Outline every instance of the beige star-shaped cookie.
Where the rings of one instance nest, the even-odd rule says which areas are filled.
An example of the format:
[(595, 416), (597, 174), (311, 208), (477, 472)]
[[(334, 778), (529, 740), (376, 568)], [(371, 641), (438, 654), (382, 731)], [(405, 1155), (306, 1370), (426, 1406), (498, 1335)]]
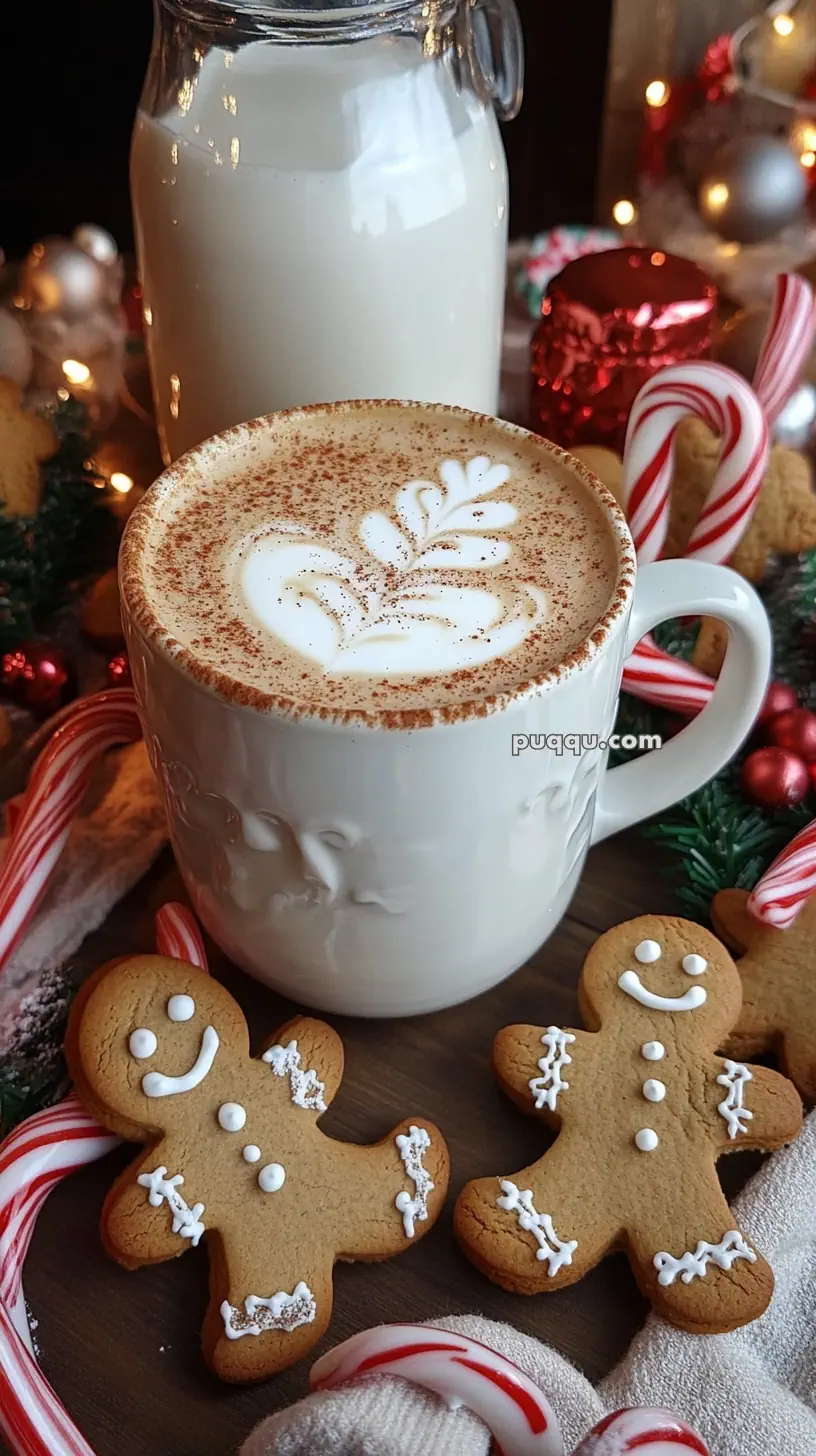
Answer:
[(45, 419), (22, 408), (20, 386), (11, 379), (0, 377), (0, 501), (8, 515), (27, 517), (35, 515), (40, 503), (42, 487), (40, 465), (55, 454), (60, 444), (51, 426)]

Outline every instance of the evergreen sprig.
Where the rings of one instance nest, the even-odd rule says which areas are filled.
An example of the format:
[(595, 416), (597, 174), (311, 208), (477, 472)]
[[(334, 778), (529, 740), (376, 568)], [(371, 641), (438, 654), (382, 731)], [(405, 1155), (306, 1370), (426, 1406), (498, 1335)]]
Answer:
[(97, 475), (89, 459), (92, 448), (85, 411), (74, 399), (61, 401), (49, 417), (60, 441), (56, 455), (42, 466), (43, 488), (39, 510), (32, 518), (9, 517), (0, 505), (0, 653), (8, 651), (35, 634), (40, 620), (59, 606), (73, 584), (110, 564), (115, 548), (116, 522), (104, 504)]
[[(740, 788), (739, 771), (743, 757), (757, 745), (749, 741), (737, 758), (713, 780), (644, 827), (645, 836), (678, 856), (668, 872), (675, 882), (678, 899), (702, 919), (707, 919), (711, 899), (718, 890), (733, 887), (750, 889), (787, 842), (813, 815), (813, 803), (778, 811), (767, 811), (749, 801)], [(816, 550), (780, 565), (762, 591), (774, 638), (774, 678), (792, 684), (803, 704), (816, 709)], [(623, 695), (616, 727), (620, 734), (660, 733), (666, 739), (673, 720), (668, 713)], [(697, 628), (685, 622), (669, 622), (656, 627), (654, 637), (663, 649), (686, 660), (691, 656)], [(637, 755), (619, 750), (609, 761), (622, 762)]]

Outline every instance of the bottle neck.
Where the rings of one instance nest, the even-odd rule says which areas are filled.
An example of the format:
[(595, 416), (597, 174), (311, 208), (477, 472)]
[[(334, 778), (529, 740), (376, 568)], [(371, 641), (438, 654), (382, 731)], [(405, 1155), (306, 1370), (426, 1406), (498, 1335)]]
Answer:
[(342, 0), (336, 4), (328, 0), (237, 0), (154, 0), (159, 12), (193, 24), (208, 36), (213, 43), (229, 46), (250, 38), (269, 39), (284, 43), (340, 43), (393, 32), (440, 36), (452, 23), (461, 4), (470, 0)]

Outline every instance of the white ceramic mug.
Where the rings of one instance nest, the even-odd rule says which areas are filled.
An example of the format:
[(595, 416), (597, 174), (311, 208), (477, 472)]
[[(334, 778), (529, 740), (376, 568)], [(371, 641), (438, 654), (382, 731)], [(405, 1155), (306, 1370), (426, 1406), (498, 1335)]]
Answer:
[[(494, 711), (414, 729), (371, 727), (241, 707), (191, 678), (165, 641), (161, 623), (133, 610), (144, 532), (128, 527), (121, 558), (124, 615), (132, 672), (153, 764), (162, 777), (175, 855), (197, 913), (212, 936), (238, 965), (282, 993), (323, 1011), (370, 1016), (397, 1016), (427, 1012), (461, 1002), (490, 988), (523, 964), (552, 932), (570, 901), (590, 845), (659, 811), (704, 784), (733, 755), (755, 720), (769, 678), (771, 650), (768, 622), (759, 598), (744, 580), (724, 567), (674, 560), (635, 570), (632, 540), (615, 499), (574, 460), (571, 465), (600, 501), (618, 550), (618, 591), (603, 625), (572, 660)], [(702, 614), (719, 617), (729, 628), (729, 648), (711, 703), (669, 743), (634, 762), (607, 771), (605, 748), (519, 747), (551, 735), (595, 735), (603, 743), (614, 730), (623, 664), (638, 639), (664, 619)], [(162, 478), (165, 485), (238, 457), (247, 426), (237, 428), (189, 453)], [(138, 510), (142, 518), (152, 509), (150, 492)]]

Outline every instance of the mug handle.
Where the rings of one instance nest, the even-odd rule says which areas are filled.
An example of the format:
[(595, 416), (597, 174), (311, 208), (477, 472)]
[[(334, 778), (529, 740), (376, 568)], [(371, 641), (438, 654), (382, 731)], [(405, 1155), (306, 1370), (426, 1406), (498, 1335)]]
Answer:
[(600, 785), (591, 840), (594, 844), (669, 807), (705, 784), (733, 757), (753, 726), (767, 690), (772, 654), (770, 626), (763, 604), (754, 589), (732, 569), (698, 561), (675, 560), (647, 565), (638, 572), (632, 613), (627, 634), (626, 657), (639, 640), (659, 622), (676, 617), (706, 615), (722, 620), (728, 628), (728, 645), (722, 669), (709, 703), (688, 726), (661, 748), (607, 771)]

